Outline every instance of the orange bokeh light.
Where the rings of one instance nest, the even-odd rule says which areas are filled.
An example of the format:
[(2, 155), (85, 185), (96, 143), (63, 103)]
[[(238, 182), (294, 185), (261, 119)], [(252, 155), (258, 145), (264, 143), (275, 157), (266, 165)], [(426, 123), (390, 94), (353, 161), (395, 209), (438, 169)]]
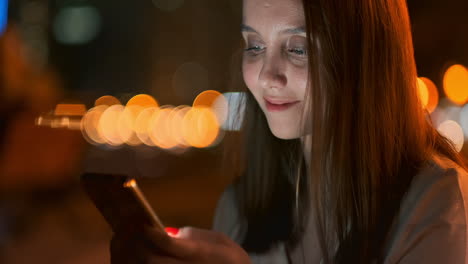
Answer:
[(198, 95), (194, 103), (195, 107), (184, 105), (175, 107), (171, 106), (158, 107), (158, 102), (151, 96), (144, 94), (136, 95), (128, 101), (126, 106), (121, 105), (118, 99), (112, 96), (103, 96), (96, 100), (96, 106), (86, 112), (85, 105), (58, 104), (52, 117), (41, 116), (36, 120), (37, 125), (57, 127), (79, 128), (88, 142), (92, 144), (105, 144), (113, 146), (119, 146), (123, 144), (134, 146), (142, 144), (159, 147), (180, 153), (189, 147), (204, 148), (212, 146), (220, 140), (220, 124), (226, 119), (228, 102), (221, 93), (211, 90)]
[(119, 105), (122, 103), (115, 97), (110, 95), (106, 95), (99, 98), (95, 101), (95, 106), (102, 105), (112, 106), (113, 105)]
[(206, 90), (199, 94), (195, 99), (192, 105), (194, 107), (212, 107), (218, 97), (223, 95), (219, 92), (214, 90)]
[(144, 108), (138, 115), (135, 121), (134, 126), (134, 131), (139, 140), (148, 146), (155, 146), (148, 133), (150, 121), (154, 114), (159, 109), (156, 107), (147, 107), (149, 108)]
[(102, 114), (99, 120), (99, 124), (98, 129), (103, 138), (105, 139), (107, 144), (114, 146), (118, 146), (124, 144), (124, 139), (122, 139), (120, 135), (117, 121), (119, 120), (124, 109), (124, 106), (120, 105), (114, 105), (107, 108)]
[(172, 135), (172, 132), (170, 119), (170, 115), (173, 110), (173, 107), (168, 106), (159, 109), (159, 111), (156, 111), (150, 121), (149, 128), (148, 132), (149, 136), (155, 145), (164, 149), (170, 149), (175, 147), (179, 144)]
[(172, 136), (174, 140), (178, 143), (178, 147), (181, 148), (185, 148), (190, 145), (185, 141), (183, 134), (183, 121), (186, 114), (192, 108), (189, 106), (183, 105), (175, 108), (173, 110), (170, 114), (169, 119)]
[(210, 108), (204, 107), (194, 107), (186, 113), (185, 118), (184, 116), (182, 131), (185, 141), (194, 147), (199, 148), (203, 148), (211, 146), (215, 142), (218, 137), (219, 133), (219, 124), (216, 116)]
[(143, 107), (136, 105), (126, 106), (121, 114), (117, 124), (119, 133), (123, 141), (127, 144), (132, 146), (136, 146), (142, 144), (141, 140), (137, 136), (135, 132), (135, 123), (138, 116), (143, 109)]
[(82, 115), (86, 114), (86, 106), (82, 104), (57, 104), (56, 109), (55, 107), (54, 115), (58, 115), (77, 116), (84, 116)]
[(417, 78), (417, 82), (418, 94), (420, 101), (423, 107), (426, 108), (428, 104), (429, 100), (429, 92), (427, 87), (425, 83), (421, 78)]
[(468, 100), (468, 70), (462, 65), (457, 64), (448, 68), (444, 76), (443, 82), (443, 86), (445, 93), (450, 100), (457, 104), (462, 105)]
[(439, 95), (438, 90), (435, 84), (429, 79), (425, 77), (420, 77), (421, 80), (425, 83), (428, 93), (428, 102), (426, 108), (431, 114), (434, 111), (438, 104), (439, 100)]
[(103, 112), (107, 109), (107, 105), (100, 105), (90, 109), (83, 117), (81, 121), (81, 130), (84, 137), (90, 144), (104, 144), (107, 142), (100, 133), (99, 128), (99, 121), (101, 117)]
[(157, 101), (152, 96), (145, 94), (140, 94), (133, 97), (127, 102), (126, 106), (140, 106), (145, 108), (150, 107), (159, 107), (159, 105)]

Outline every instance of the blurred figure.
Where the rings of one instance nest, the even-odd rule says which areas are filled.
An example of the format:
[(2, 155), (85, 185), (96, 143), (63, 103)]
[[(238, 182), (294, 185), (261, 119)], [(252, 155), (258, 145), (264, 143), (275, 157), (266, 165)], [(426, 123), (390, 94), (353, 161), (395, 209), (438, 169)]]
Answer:
[(11, 23), (4, 34), (0, 39), (0, 54), (2, 69), (0, 73), (0, 114), (1, 118), (0, 139), (0, 191), (12, 191), (12, 188), (26, 188), (33, 189), (41, 186), (46, 187), (64, 183), (70, 180), (71, 174), (75, 171), (85, 144), (78, 132), (72, 131), (39, 127), (35, 126), (34, 120), (41, 113), (51, 111), (63, 96), (60, 80), (52, 69), (39, 67), (27, 55), (28, 46), (22, 41), (19, 28)]

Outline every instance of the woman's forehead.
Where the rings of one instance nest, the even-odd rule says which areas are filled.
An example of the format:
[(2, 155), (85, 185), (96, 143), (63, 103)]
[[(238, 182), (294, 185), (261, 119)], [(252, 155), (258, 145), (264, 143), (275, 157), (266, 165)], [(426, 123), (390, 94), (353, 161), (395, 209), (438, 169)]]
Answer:
[(301, 0), (243, 0), (243, 23), (252, 27), (259, 26), (263, 24), (273, 25), (278, 24), (285, 24), (295, 26), (302, 26), (304, 23), (304, 18), (302, 2)]

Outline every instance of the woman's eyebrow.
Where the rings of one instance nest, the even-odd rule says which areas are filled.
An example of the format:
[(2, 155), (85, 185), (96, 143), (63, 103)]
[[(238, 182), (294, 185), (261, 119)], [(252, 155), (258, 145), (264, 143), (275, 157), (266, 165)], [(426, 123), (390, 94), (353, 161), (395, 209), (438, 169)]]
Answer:
[(280, 31), (280, 33), (285, 34), (305, 34), (306, 32), (305, 27), (303, 26), (295, 28), (293, 28), (283, 29), (285, 30)]
[(250, 32), (259, 34), (258, 33), (258, 32), (251, 27), (244, 24), (241, 24), (241, 32)]

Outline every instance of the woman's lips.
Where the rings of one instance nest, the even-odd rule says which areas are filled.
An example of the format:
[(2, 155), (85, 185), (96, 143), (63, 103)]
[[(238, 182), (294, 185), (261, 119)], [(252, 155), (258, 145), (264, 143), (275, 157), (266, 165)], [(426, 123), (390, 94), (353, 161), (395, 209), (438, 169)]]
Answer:
[(266, 107), (268, 111), (283, 111), (288, 109), (300, 102), (301, 101), (293, 101), (271, 100), (264, 98)]

